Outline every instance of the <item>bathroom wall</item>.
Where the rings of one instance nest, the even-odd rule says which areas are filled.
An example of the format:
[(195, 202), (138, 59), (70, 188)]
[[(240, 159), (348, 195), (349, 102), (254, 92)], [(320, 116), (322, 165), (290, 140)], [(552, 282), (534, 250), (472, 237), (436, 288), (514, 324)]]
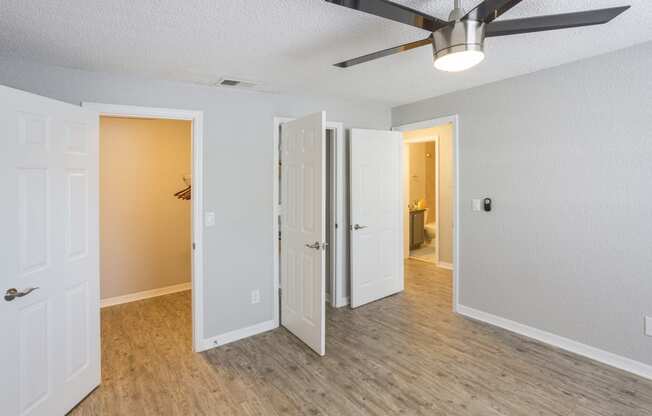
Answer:
[(425, 142), (421, 143), (413, 143), (409, 144), (409, 202), (411, 204), (422, 199), (427, 209), (426, 216), (426, 223), (434, 222), (436, 218), (436, 149), (435, 142)]
[(405, 260), (410, 256), (409, 239), (410, 241), (409, 228), (409, 210), (408, 208), (411, 203), (410, 198), (410, 167), (411, 147), (409, 143), (404, 143), (403, 148), (403, 158), (402, 163), (403, 173), (402, 171), (403, 179), (403, 200), (404, 204), (403, 227), (403, 254)]
[(436, 189), (437, 185), (436, 180), (436, 162), (437, 158), (436, 151), (436, 146), (435, 142), (424, 142), (425, 178), (425, 198), (426, 206), (428, 209), (426, 213), (426, 223), (431, 223), (436, 221)]
[(190, 282), (191, 278), (191, 202), (174, 198), (174, 193), (184, 188), (183, 175), (191, 174), (191, 122), (186, 121), (107, 117), (100, 117), (100, 233), (101, 299)]
[(453, 262), (454, 198), (454, 154), (453, 129), (451, 124), (446, 124), (441, 126), (435, 127), (439, 136), (439, 182), (440, 186), (439, 193), (440, 202), (439, 221), (439, 232), (440, 236), (439, 255), (439, 259), (440, 263), (445, 263), (452, 266)]
[(410, 149), (409, 171), (410, 179), (409, 192), (410, 198), (409, 203), (413, 204), (421, 200), (426, 201), (426, 171), (425, 148), (425, 143), (414, 143), (409, 145)]

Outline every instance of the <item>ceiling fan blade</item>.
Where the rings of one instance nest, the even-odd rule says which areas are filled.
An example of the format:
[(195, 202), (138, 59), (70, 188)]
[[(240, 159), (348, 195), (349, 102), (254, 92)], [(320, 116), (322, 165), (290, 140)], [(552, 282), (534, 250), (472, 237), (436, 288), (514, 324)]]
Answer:
[(374, 15), (427, 30), (432, 32), (449, 24), (448, 22), (428, 15), (421, 12), (387, 0), (324, 0), (327, 2), (353, 9)]
[(425, 39), (413, 42), (390, 48), (341, 62), (333, 65), (342, 68), (346, 68), (383, 57), (413, 49), (423, 46), (432, 44), (432, 36)]
[(480, 21), (486, 23), (490, 23), (513, 7), (519, 4), (523, 0), (485, 0), (469, 12), (463, 17), (463, 21), (468, 19)]
[(630, 8), (630, 6), (623, 6), (610, 8), (571, 13), (544, 16), (500, 21), (496, 21), (489, 24), (486, 29), (486, 37), (504, 36), (509, 35), (552, 30), (602, 24), (606, 23)]

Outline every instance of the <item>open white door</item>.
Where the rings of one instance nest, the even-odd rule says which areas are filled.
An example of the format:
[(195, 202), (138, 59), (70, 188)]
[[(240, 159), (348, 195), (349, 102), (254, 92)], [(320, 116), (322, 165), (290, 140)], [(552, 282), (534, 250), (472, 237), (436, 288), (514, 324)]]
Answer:
[(100, 355), (98, 217), (98, 115), (80, 107), (0, 86), (0, 188), (4, 192), (0, 209), (0, 291), (0, 329), (0, 414), (9, 416), (64, 415), (100, 383)]
[(322, 112), (284, 123), (281, 127), (281, 161), (282, 165), (281, 202), (281, 324), (320, 355), (325, 355), (325, 208), (325, 113)]
[(350, 157), (351, 261), (351, 307), (357, 307), (401, 291), (404, 287), (403, 252), (403, 201), (401, 183), (403, 175), (401, 170), (402, 156), (402, 136), (400, 132), (352, 129), (350, 140)]

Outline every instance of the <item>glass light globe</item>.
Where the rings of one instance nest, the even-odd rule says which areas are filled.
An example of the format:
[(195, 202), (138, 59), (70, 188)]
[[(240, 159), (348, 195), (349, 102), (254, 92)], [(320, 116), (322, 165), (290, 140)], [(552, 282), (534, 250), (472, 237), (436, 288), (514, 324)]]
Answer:
[(463, 50), (465, 51), (454, 52), (438, 57), (434, 63), (435, 68), (443, 71), (452, 72), (460, 72), (469, 69), (483, 61), (486, 55), (482, 51), (474, 50)]

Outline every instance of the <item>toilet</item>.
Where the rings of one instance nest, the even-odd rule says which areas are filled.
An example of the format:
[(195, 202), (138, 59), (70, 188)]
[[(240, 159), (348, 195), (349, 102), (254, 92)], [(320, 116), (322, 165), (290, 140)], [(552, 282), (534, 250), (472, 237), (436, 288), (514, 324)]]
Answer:
[(432, 240), (436, 238), (437, 227), (436, 223), (432, 222), (432, 223), (425, 224), (424, 227), (426, 238), (428, 240)]

